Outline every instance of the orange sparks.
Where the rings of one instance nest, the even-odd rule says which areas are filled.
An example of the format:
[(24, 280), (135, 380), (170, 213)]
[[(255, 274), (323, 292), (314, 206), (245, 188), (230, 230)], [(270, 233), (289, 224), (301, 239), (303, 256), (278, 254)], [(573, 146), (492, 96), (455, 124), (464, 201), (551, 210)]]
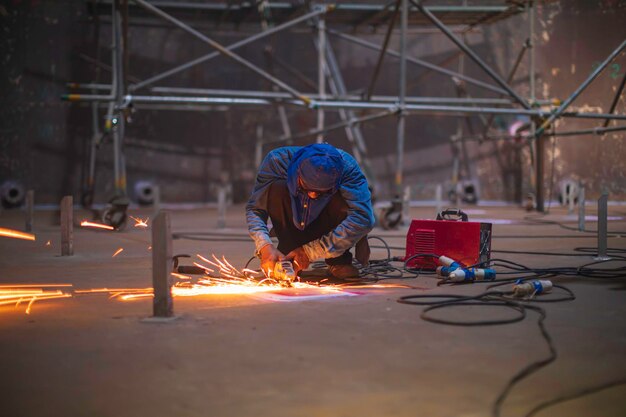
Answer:
[(51, 240), (48, 240), (45, 245), (47, 246), (51, 246)]
[(27, 240), (35, 241), (36, 239), (35, 235), (33, 234), (22, 232), (15, 230), (4, 228), (0, 228), (0, 236), (5, 237), (20, 239)]
[(27, 315), (31, 313), (33, 304), (37, 301), (72, 297), (71, 293), (65, 293), (59, 290), (46, 290), (42, 287), (71, 287), (71, 284), (50, 284), (46, 285), (28, 284), (24, 284), (20, 285), (4, 285), (0, 287), (0, 306), (13, 304), (16, 308), (23, 302), (28, 302), (25, 312)]
[(102, 229), (109, 230), (116, 230), (112, 226), (99, 223), (91, 222), (87, 221), (83, 221), (79, 224), (83, 227), (89, 227)]
[(190, 280), (192, 279), (192, 277), (185, 275), (173, 272), (171, 272), (171, 275), (181, 279)]
[(132, 216), (128, 216), (130, 217), (136, 222), (134, 226), (134, 227), (138, 227), (147, 228), (148, 226), (149, 217), (144, 220), (140, 219), (142, 218), (137, 218)]
[(123, 248), (119, 248), (112, 256), (112, 257), (116, 257), (119, 254), (124, 250)]

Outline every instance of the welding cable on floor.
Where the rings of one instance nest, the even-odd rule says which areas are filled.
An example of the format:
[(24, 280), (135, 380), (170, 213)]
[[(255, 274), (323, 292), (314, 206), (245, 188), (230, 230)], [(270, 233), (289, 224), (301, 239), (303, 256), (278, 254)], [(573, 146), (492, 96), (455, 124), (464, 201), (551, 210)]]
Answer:
[[(493, 259), (472, 265), (469, 267), (489, 267), (493, 268), (498, 267), (499, 269), (497, 273), (498, 276), (520, 274), (533, 278), (544, 276), (573, 276), (594, 279), (617, 279), (626, 277), (626, 266), (611, 268), (591, 268), (591, 266), (619, 261), (621, 261), (620, 258), (605, 260), (595, 261), (576, 267), (560, 267), (538, 268), (531, 268), (516, 262), (500, 258), (493, 258)], [(512, 277), (507, 280), (514, 280), (521, 277)], [(505, 272), (500, 270), (505, 268)], [(505, 281), (499, 279), (495, 281)]]
[(563, 402), (564, 402), (580, 398), (584, 396), (596, 393), (607, 389), (626, 384), (626, 378), (612, 381), (596, 386), (588, 388), (578, 391), (574, 393), (555, 398), (551, 400), (545, 402), (533, 408), (530, 412), (525, 415), (525, 417), (532, 417), (537, 413), (547, 408)]
[[(492, 407), (492, 413), (493, 417), (499, 417), (503, 403), (515, 385), (528, 376), (556, 360), (557, 353), (550, 335), (544, 325), (546, 314), (544, 309), (537, 306), (529, 305), (528, 302), (534, 302), (538, 299), (516, 299), (510, 298), (513, 294), (512, 290), (508, 292), (496, 291), (490, 291), (474, 296), (461, 296), (454, 294), (427, 295), (421, 294), (400, 297), (397, 301), (403, 304), (426, 306), (420, 315), (421, 319), (434, 323), (459, 326), (480, 326), (510, 324), (522, 321), (526, 316), (526, 310), (530, 310), (539, 314), (539, 319), (537, 323), (540, 329), (541, 333), (549, 348), (550, 353), (548, 357), (531, 363), (519, 371), (510, 379), (497, 397)], [(469, 322), (439, 319), (427, 313), (444, 308), (458, 307), (461, 306), (501, 306), (519, 313), (514, 317), (506, 319), (484, 320)], [(445, 301), (425, 301), (434, 298), (443, 298)], [(576, 298), (570, 290), (567, 290), (571, 296), (568, 300)], [(557, 301), (567, 301), (562, 299)]]
[[(367, 277), (370, 276), (374, 279), (378, 280), (389, 279), (413, 279), (417, 278), (422, 274), (434, 274), (434, 271), (417, 268), (408, 267), (408, 263), (417, 258), (439, 258), (439, 255), (433, 254), (415, 254), (406, 259), (399, 257), (390, 257), (390, 248), (383, 239), (377, 236), (370, 237), (375, 238), (383, 242), (388, 249), (388, 258), (383, 260), (376, 260), (370, 261), (370, 265), (361, 269), (362, 274)], [(393, 263), (402, 263), (402, 266), (394, 266)]]
[[(366, 267), (361, 265), (354, 259), (353, 263), (359, 270), (359, 278), (346, 280), (355, 284), (372, 283), (384, 280), (395, 279), (402, 280), (419, 278), (421, 271), (409, 269), (406, 268), (406, 262), (400, 257), (393, 257), (391, 253), (391, 248), (381, 236), (369, 235), (367, 241), (375, 240), (380, 241), (383, 246), (377, 246), (371, 245), (370, 248), (385, 248), (388, 257), (381, 259), (372, 259)], [(312, 269), (322, 269), (327, 267), (324, 261), (316, 261), (311, 263)], [(437, 256), (431, 254), (423, 255), (424, 256)], [(421, 255), (413, 255), (412, 259)], [(424, 273), (434, 273), (431, 271)]]

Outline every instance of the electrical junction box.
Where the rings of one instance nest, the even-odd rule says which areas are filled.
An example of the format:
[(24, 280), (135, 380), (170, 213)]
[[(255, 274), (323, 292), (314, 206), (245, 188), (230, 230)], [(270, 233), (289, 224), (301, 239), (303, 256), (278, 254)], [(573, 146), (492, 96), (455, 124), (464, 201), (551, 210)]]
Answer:
[[(463, 220), (467, 220), (467, 215), (459, 210), (448, 210), (438, 214), (438, 220), (412, 220), (408, 232), (406, 240), (406, 252), (405, 261), (415, 254), (433, 254), (446, 256), (466, 266), (490, 260), (492, 224), (487, 223), (464, 221), (457, 219), (452, 219), (446, 215), (452, 213), (460, 216)], [(434, 270), (438, 265), (436, 259), (430, 256), (415, 258), (407, 263), (407, 267)]]

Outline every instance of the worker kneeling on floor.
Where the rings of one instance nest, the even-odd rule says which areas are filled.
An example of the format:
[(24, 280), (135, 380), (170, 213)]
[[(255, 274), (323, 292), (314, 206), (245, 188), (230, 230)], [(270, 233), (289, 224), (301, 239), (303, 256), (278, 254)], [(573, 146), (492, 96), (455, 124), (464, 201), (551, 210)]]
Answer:
[[(359, 272), (352, 262), (351, 248), (355, 246), (355, 257), (363, 265), (368, 264), (370, 252), (366, 234), (374, 227), (374, 217), (368, 183), (358, 164), (351, 155), (326, 143), (298, 147), (283, 147), (270, 151), (260, 166), (253, 191), (246, 208), (247, 221), (249, 232), (255, 243), (256, 253), (260, 258), (263, 271), (273, 271), (276, 262), (284, 260), (291, 261), (296, 272), (306, 269), (312, 261), (324, 258), (331, 276), (341, 279), (358, 277)], [(273, 246), (267, 224), (269, 218), (278, 241), (277, 247)]]

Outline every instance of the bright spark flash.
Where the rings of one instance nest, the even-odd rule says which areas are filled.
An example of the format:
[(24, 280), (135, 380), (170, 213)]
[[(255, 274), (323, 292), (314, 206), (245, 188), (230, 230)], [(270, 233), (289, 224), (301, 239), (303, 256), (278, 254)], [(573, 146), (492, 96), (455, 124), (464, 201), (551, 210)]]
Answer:
[(99, 223), (91, 222), (87, 221), (83, 221), (79, 224), (83, 227), (87, 227), (103, 229), (108, 230), (116, 230), (112, 226)]
[(4, 228), (0, 228), (0, 236), (5, 237), (34, 241), (37, 239), (36, 238), (34, 234), (27, 233), (11, 229)]
[[(205, 271), (205, 275), (196, 279), (189, 276), (177, 273), (172, 273), (173, 277), (181, 279), (172, 286), (172, 296), (177, 297), (190, 297), (204, 295), (231, 294), (251, 294), (290, 290), (307, 289), (316, 289), (318, 293), (327, 294), (341, 292), (343, 287), (336, 285), (327, 285), (321, 286), (316, 283), (294, 282), (292, 287), (287, 289), (276, 280), (270, 277), (264, 277), (262, 272), (246, 268), (239, 270), (223, 257), (219, 258), (212, 254), (210, 259), (197, 253), (197, 257), (203, 262), (193, 262), (194, 265), (200, 267)], [(117, 298), (123, 300), (130, 300), (154, 296), (151, 288), (145, 289), (109, 289), (93, 290), (89, 292), (108, 292), (112, 298)]]
[(120, 247), (112, 256), (113, 257), (115, 257), (123, 251), (124, 249)]
[(142, 218), (137, 218), (133, 216), (128, 216), (130, 217), (136, 222), (134, 226), (134, 227), (138, 227), (147, 228), (148, 226), (149, 217), (148, 217), (144, 220), (140, 219)]
[(4, 285), (0, 286), (0, 306), (5, 305), (13, 305), (17, 307), (22, 303), (28, 303), (25, 312), (26, 314), (30, 314), (35, 301), (40, 301), (61, 298), (73, 297), (71, 293), (65, 293), (60, 290), (47, 290), (42, 288), (47, 287), (71, 287), (71, 284), (49, 284), (45, 285), (31, 284), (23, 284), (21, 285)]

